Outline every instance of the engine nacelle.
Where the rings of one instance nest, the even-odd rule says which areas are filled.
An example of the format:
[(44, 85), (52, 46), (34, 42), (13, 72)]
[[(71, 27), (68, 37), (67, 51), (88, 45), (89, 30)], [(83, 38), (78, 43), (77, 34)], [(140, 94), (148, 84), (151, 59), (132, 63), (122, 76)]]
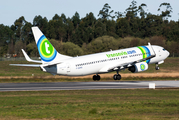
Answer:
[(130, 67), (129, 68), (128, 70), (132, 72), (133, 73), (141, 72), (147, 70), (148, 68), (148, 64), (145, 62), (139, 62), (141, 63), (137, 63)]

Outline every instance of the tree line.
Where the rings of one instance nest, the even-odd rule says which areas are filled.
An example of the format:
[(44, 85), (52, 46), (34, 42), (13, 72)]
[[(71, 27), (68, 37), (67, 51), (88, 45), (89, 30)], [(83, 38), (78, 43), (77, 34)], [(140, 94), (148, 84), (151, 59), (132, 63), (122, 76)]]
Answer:
[(21, 49), (25, 49), (30, 56), (39, 56), (35, 42), (32, 34), (31, 27), (34, 26), (38, 26), (59, 52), (65, 54), (74, 56), (100, 52), (105, 51), (112, 49), (118, 49), (135, 46), (146, 45), (148, 41), (152, 44), (160, 45), (166, 48), (171, 54), (173, 56), (179, 55), (179, 21), (168, 20), (169, 17), (171, 17), (172, 8), (170, 3), (160, 3), (158, 10), (162, 14), (156, 15), (146, 11), (147, 5), (143, 3), (137, 7), (137, 2), (133, 0), (127, 9), (123, 12), (114, 12), (107, 2), (99, 12), (97, 19), (92, 12), (88, 13), (84, 18), (80, 18), (78, 11), (70, 18), (65, 16), (65, 14), (60, 14), (62, 15), (55, 14), (53, 18), (48, 21), (46, 17), (43, 17), (39, 15), (34, 17), (33, 23), (27, 22), (23, 16), (22, 16), (16, 20), (12, 26), (6, 26), (0, 23), (0, 55), (1, 57), (7, 54), (17, 54), (18, 56), (22, 56)]

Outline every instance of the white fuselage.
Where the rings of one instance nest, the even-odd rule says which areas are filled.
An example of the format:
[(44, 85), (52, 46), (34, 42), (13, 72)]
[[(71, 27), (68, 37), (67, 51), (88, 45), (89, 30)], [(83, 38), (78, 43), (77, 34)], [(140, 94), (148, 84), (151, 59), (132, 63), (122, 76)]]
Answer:
[[(148, 55), (149, 55), (151, 50), (149, 48), (148, 46), (144, 46), (146, 47), (150, 50), (148, 52), (142, 52), (138, 47), (134, 47), (130, 48), (117, 50), (99, 53), (75, 57), (68, 59), (64, 60), (60, 63), (53, 66), (47, 67), (45, 67), (45, 71), (54, 74), (70, 76), (82, 76), (92, 74), (96, 74), (110, 72), (110, 68), (113, 68), (118, 66), (122, 67), (121, 64), (122, 63), (128, 63), (137, 61), (142, 59)], [(162, 47), (158, 46), (152, 45), (153, 48), (156, 55), (156, 56), (147, 61), (149, 63), (147, 64), (157, 63), (161, 62), (169, 56), (169, 52)]]

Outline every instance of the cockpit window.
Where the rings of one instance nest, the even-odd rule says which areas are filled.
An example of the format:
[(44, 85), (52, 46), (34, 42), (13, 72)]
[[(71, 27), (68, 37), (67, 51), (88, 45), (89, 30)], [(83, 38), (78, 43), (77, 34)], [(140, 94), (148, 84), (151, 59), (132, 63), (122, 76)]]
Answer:
[(165, 51), (164, 47), (163, 50), (164, 51)]

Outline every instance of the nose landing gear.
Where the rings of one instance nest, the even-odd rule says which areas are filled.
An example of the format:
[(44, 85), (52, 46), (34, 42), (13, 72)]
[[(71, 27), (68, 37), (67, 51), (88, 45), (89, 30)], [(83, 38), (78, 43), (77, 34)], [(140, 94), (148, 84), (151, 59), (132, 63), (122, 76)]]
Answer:
[(158, 65), (159, 64), (156, 64), (155, 69), (158, 70), (160, 69)]

